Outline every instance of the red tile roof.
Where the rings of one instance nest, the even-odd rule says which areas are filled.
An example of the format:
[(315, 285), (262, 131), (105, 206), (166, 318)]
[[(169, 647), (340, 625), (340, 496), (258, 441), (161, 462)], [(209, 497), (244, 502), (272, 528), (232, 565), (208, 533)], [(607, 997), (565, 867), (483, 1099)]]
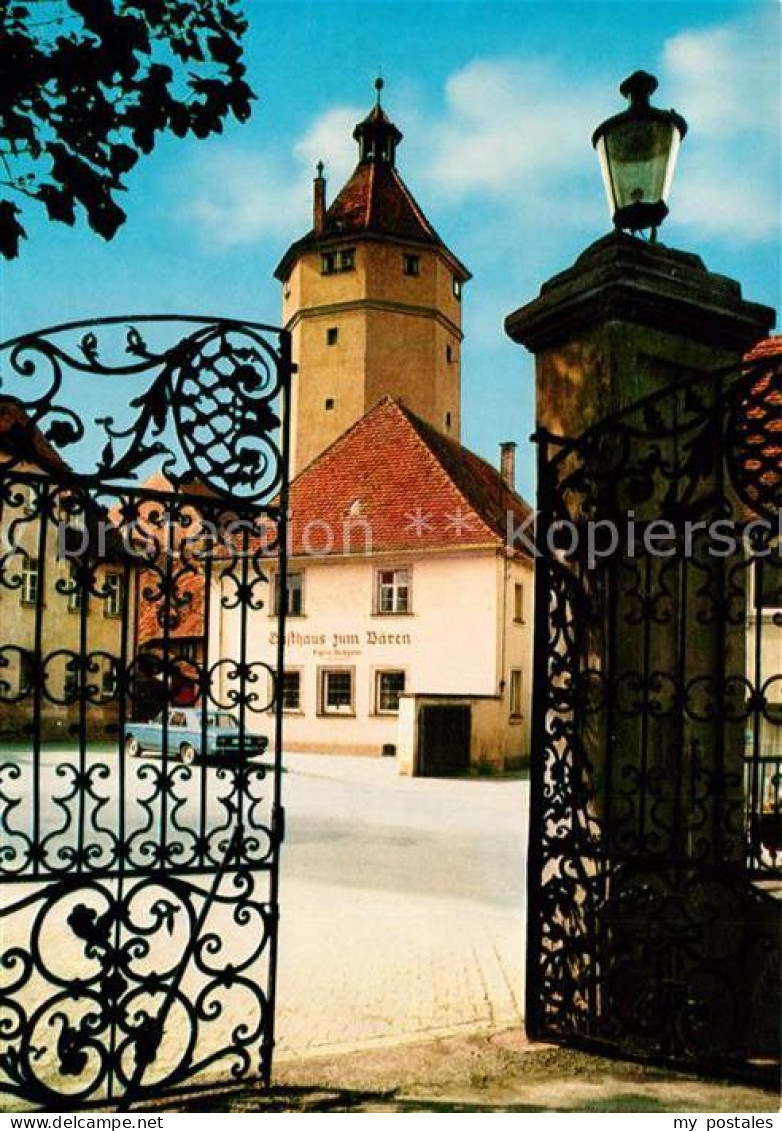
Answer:
[(393, 164), (386, 161), (363, 161), (358, 164), (348, 181), (326, 211), (323, 231), (312, 230), (288, 249), (275, 272), (277, 278), (284, 279), (299, 254), (339, 237), (378, 236), (437, 247), (446, 254), (455, 271), (465, 280), (470, 279), (470, 272), (448, 249), (428, 220)]
[(531, 514), (528, 504), (506, 486), (498, 471), (474, 453), (436, 431), (396, 400), (387, 396), (376, 405), (297, 476), (290, 488), (290, 551), (295, 557), (323, 550), (335, 555), (364, 553), (365, 533), (371, 533), (371, 552), (462, 549), (472, 546), (500, 546), (506, 542), (508, 512), (518, 525)]
[(753, 362), (768, 358), (782, 357), (782, 335), (778, 335), (771, 336), (758, 342), (745, 356), (745, 361), (749, 362)]
[(361, 232), (375, 232), (438, 245), (442, 242), (396, 170), (389, 162), (373, 162), (360, 163), (351, 177), (326, 212), (325, 231), (346, 234)]
[(202, 638), (205, 634), (204, 579), (201, 573), (179, 572), (180, 567), (175, 564), (172, 573), (171, 592), (167, 606), (162, 591), (160, 574), (151, 570), (144, 570), (138, 577), (138, 611), (137, 636), (139, 646), (163, 639), (166, 623), (170, 639)]
[(0, 449), (18, 460), (23, 459), (33, 463), (43, 470), (63, 472), (69, 470), (68, 466), (38, 427), (32, 424), (21, 402), (12, 397), (0, 397)]
[(742, 403), (744, 418), (737, 431), (735, 458), (745, 492), (759, 506), (782, 507), (782, 335), (775, 335), (760, 341), (745, 357), (749, 371), (757, 374), (750, 391), (746, 392)]

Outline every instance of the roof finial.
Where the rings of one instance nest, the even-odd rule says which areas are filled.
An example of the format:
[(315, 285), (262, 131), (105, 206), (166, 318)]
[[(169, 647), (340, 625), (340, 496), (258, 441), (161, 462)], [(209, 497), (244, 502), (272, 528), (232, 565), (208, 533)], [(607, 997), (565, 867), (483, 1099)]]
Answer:
[(324, 168), (325, 168), (323, 160), (319, 160), (316, 165), (317, 178), (323, 178)]
[(377, 94), (377, 105), (380, 106), (381, 102), (381, 93), (384, 87), (384, 80), (379, 74), (375, 81), (374, 86), (376, 90)]

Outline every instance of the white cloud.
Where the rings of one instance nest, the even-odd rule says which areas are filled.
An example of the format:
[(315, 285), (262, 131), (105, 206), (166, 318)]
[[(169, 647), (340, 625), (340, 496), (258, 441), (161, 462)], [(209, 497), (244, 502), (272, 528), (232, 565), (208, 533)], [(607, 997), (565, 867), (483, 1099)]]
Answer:
[(717, 138), (722, 143), (739, 131), (761, 132), (778, 140), (779, 110), (779, 67), (778, 28), (767, 26), (765, 19), (756, 19), (752, 24), (748, 21), (699, 31), (684, 31), (666, 41), (662, 61), (667, 97), (684, 112), (694, 132), (704, 138)]
[(193, 227), (204, 243), (221, 248), (231, 248), (254, 242), (284, 230), (301, 231), (306, 227), (309, 202), (308, 192), (300, 174), (288, 167), (285, 162), (233, 145), (210, 145), (208, 153), (200, 154), (187, 179), (191, 190), (178, 206), (178, 218)]
[[(470, 230), (482, 201), (485, 245), (506, 243), (509, 226), (517, 244), (554, 238), (560, 230), (595, 232), (606, 228), (608, 219), (590, 138), (596, 124), (620, 106), (615, 84), (622, 75), (586, 71), (580, 78), (554, 57), (474, 58), (448, 77), (440, 110), (432, 112), (418, 90), (394, 104), (406, 136), (402, 156), (404, 174), (436, 223), (451, 220), (451, 230)], [(779, 207), (779, 146), (778, 65), (774, 20), (754, 13), (747, 19), (710, 28), (680, 31), (663, 45), (657, 71), (661, 78), (657, 104), (677, 106), (690, 123), (674, 183), (671, 220), (695, 241), (702, 236), (752, 243), (773, 238)], [(331, 199), (347, 178), (357, 158), (352, 129), (364, 110), (342, 103), (319, 114), (292, 145), (255, 151), (221, 143), (211, 147), (189, 177), (190, 194), (180, 206), (180, 218), (197, 225), (207, 243), (228, 248), (273, 236), (278, 244), (301, 235), (310, 225), (311, 179), (318, 159), (325, 162)], [(459, 209), (469, 203), (473, 209), (469, 216)]]
[(446, 110), (439, 120), (431, 121), (428, 133), (432, 141), (426, 178), (440, 194), (457, 202), (474, 195), (517, 200), (519, 192), (556, 196), (559, 201), (566, 201), (570, 191), (570, 177), (590, 169), (590, 132), (599, 118), (602, 92), (598, 85), (586, 85), (574, 95), (572, 84), (554, 63), (533, 59), (475, 59), (450, 77), (446, 87)]
[(779, 155), (779, 61), (776, 20), (763, 13), (732, 23), (696, 31), (684, 31), (669, 39), (663, 49), (661, 75), (666, 99), (686, 116), (690, 129), (682, 150), (670, 206), (676, 222), (698, 234), (728, 241), (753, 243), (774, 238), (778, 228), (780, 209)]
[(343, 184), (355, 165), (357, 152), (352, 135), (356, 123), (363, 115), (356, 107), (341, 106), (330, 109), (317, 118), (302, 137), (294, 145), (294, 155), (301, 166), (313, 172), (317, 162), (322, 160), (326, 167), (326, 175), (335, 188)]
[(257, 242), (267, 237), (295, 239), (308, 229), (311, 221), (311, 184), (317, 160), (324, 160), (331, 184), (339, 187), (346, 179), (355, 161), (356, 147), (351, 135), (359, 114), (353, 107), (334, 107), (315, 119), (304, 135), (288, 150), (266, 150), (260, 153), (245, 146), (216, 141), (198, 153), (188, 174), (189, 193), (178, 203), (179, 220), (195, 228), (203, 243), (218, 249), (228, 249)]
[(681, 170), (681, 176), (676, 179), (670, 204), (673, 222), (702, 236), (733, 243), (752, 243), (775, 239), (779, 223), (779, 186), (772, 170), (766, 176), (748, 176), (744, 170), (731, 168), (729, 158), (708, 153), (703, 147), (697, 158)]

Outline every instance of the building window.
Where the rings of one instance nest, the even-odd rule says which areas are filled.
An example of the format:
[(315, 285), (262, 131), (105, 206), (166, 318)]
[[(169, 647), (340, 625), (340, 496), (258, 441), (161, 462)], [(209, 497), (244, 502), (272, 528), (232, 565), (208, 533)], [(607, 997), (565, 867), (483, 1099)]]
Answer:
[(116, 668), (113, 661), (109, 661), (106, 667), (103, 668), (101, 676), (101, 697), (102, 701), (108, 701), (114, 699), (117, 693), (117, 677)]
[(403, 274), (409, 276), (418, 277), (420, 274), (420, 256), (411, 254), (403, 254)]
[(63, 689), (64, 698), (68, 701), (75, 700), (79, 695), (81, 682), (80, 673), (75, 659), (69, 659), (66, 666)]
[(68, 608), (69, 612), (78, 612), (82, 609), (84, 594), (77, 570), (72, 563), (70, 567), (68, 586)]
[(381, 671), (376, 674), (376, 712), (380, 714), (398, 714), (400, 695), (405, 691), (405, 673), (401, 671)]
[(445, 425), (447, 429), (451, 429), (452, 418), (451, 413), (447, 412), (445, 415)]
[(448, 364), (452, 363), (453, 359), (453, 352), (452, 347), (449, 343), (446, 347), (446, 360)]
[[(782, 607), (782, 565), (777, 557), (773, 554), (757, 559), (755, 567), (756, 606), (762, 610), (778, 609)], [(779, 546), (772, 547), (778, 556)]]
[(66, 525), (73, 530), (81, 532), (86, 530), (86, 517), (83, 503), (71, 496), (69, 499), (69, 506), (66, 511)]
[(18, 694), (23, 695), (29, 694), (33, 691), (35, 669), (34, 654), (28, 650), (21, 650), (19, 654), (18, 679)]
[(323, 669), (320, 674), (320, 702), (322, 714), (333, 714), (350, 715), (354, 714), (354, 698), (353, 673), (352, 669)]
[[(292, 572), (287, 575), (286, 596), (286, 616), (304, 616), (303, 603), (303, 572)], [(275, 617), (280, 615), (280, 575), (275, 573), (274, 582), (274, 596), (273, 607)]]
[(522, 583), (516, 583), (514, 586), (514, 611), (513, 618), (516, 623), (524, 623), (524, 588)]
[(330, 397), (325, 399), (324, 405), (325, 411), (333, 411), (335, 404), (335, 399)]
[(321, 273), (324, 275), (329, 275), (340, 272), (348, 272), (355, 269), (355, 249), (344, 249), (339, 252), (326, 252), (321, 254)]
[(285, 671), (282, 676), (281, 689), (281, 703), (283, 711), (295, 711), (297, 712), (301, 710), (301, 673), (298, 671)]
[(182, 640), (172, 641), (171, 644), (175, 646), (177, 656), (189, 663), (196, 664), (200, 661), (201, 643), (200, 639), (193, 639), (191, 640)]
[(21, 591), (21, 599), (24, 604), (33, 604), (37, 603), (39, 588), (39, 571), (38, 560), (26, 557), (23, 563), (21, 573), (22, 582)]
[(376, 612), (383, 614), (401, 614), (410, 612), (410, 578), (408, 569), (399, 569), (395, 570), (380, 570), (377, 575), (377, 591)]
[(338, 340), (338, 327), (329, 327), (327, 331), (326, 337), (327, 345), (332, 346), (336, 344)]
[(454, 275), (453, 278), (453, 293), (455, 298), (460, 301), (462, 293), (462, 286), (461, 281), (458, 277)]
[(122, 611), (123, 597), (123, 578), (121, 574), (114, 573), (110, 573), (105, 576), (104, 583), (105, 598), (104, 599), (104, 616), (109, 617), (119, 617)]
[(520, 718), (522, 714), (521, 706), (522, 706), (521, 692), (522, 688), (522, 672), (518, 669), (514, 669), (510, 673), (509, 712), (511, 718)]

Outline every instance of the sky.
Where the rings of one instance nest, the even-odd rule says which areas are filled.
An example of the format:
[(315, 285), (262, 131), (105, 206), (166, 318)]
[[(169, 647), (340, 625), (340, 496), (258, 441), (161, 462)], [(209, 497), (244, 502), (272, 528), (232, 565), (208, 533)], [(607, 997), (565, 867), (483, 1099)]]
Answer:
[(746, 297), (778, 307), (780, 280), (780, 8), (766, 2), (593, 2), (450, 0), (414, 3), (246, 0), (248, 78), (258, 97), (250, 123), (231, 123), (220, 138), (165, 141), (132, 172), (123, 205), (130, 217), (113, 242), (106, 244), (83, 224), (71, 229), (26, 212), (27, 239), (19, 259), (0, 268), (0, 338), (74, 318), (131, 313), (199, 313), (279, 323), (281, 296), (273, 272), (287, 245), (310, 228), (313, 164), (324, 160), (331, 200), (356, 164), (352, 125), (370, 109), (378, 70), (385, 80), (384, 107), (405, 135), (397, 159), (400, 172), (440, 235), (474, 274), (464, 293), (463, 442), (496, 464), (499, 441), (518, 441), (517, 485), (531, 499), (534, 489), (533, 359), (504, 335), (503, 318), (536, 295), (541, 285), (611, 227), (591, 138), (595, 125), (624, 106), (617, 88), (622, 79), (639, 67), (658, 75), (657, 105), (676, 108), (689, 123), (660, 241), (700, 255), (709, 269), (739, 279)]

